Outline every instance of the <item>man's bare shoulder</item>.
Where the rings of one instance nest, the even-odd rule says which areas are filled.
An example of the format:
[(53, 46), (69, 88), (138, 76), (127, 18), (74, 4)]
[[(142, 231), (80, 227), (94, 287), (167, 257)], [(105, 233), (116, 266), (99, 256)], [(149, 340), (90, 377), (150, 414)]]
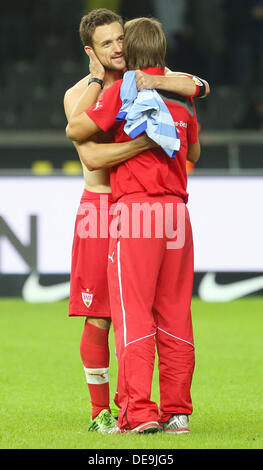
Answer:
[(68, 89), (66, 91), (64, 95), (64, 107), (67, 118), (68, 118), (76, 102), (80, 97), (86, 88), (87, 88), (89, 79), (90, 78), (90, 74), (80, 80), (74, 85)]
[[(74, 85), (65, 92), (64, 99), (64, 106), (67, 119), (69, 117), (76, 102), (80, 97), (84, 91), (87, 87), (90, 76), (90, 74), (80, 80)], [(101, 131), (87, 140), (99, 143), (108, 143), (113, 142), (113, 138), (111, 132), (111, 131), (106, 132)]]
[(73, 86), (66, 90), (65, 94), (65, 98), (68, 98), (72, 95), (76, 95), (75, 96), (82, 93), (86, 88), (88, 86), (88, 82), (90, 77), (90, 74), (80, 80), (75, 84)]

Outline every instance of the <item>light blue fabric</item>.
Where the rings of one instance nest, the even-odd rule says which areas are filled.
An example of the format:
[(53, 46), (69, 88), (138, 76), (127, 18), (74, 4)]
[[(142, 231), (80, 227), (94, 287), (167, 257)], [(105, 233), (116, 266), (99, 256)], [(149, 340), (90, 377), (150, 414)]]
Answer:
[(173, 119), (169, 110), (164, 102), (156, 90), (145, 90), (138, 91), (136, 86), (135, 71), (127, 71), (124, 75), (120, 91), (120, 95), (122, 102), (122, 106), (116, 118), (118, 121), (127, 120), (124, 129), (125, 133), (133, 139), (145, 131), (149, 137), (159, 145), (160, 145), (170, 158), (175, 158), (176, 154), (180, 148), (180, 141)]

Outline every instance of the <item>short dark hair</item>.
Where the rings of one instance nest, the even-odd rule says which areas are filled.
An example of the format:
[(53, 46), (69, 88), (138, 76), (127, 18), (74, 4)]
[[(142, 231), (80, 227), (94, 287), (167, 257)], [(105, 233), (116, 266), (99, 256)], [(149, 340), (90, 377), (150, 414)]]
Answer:
[(150, 67), (156, 67), (158, 66), (163, 69), (165, 68), (166, 45), (166, 39), (160, 22), (156, 18), (144, 17), (140, 17), (126, 22), (124, 28), (124, 32), (123, 53), (126, 63), (128, 69), (140, 69)]
[(123, 20), (119, 15), (112, 11), (105, 8), (99, 8), (92, 11), (86, 15), (84, 15), (81, 19), (79, 30), (81, 40), (84, 46), (93, 46), (92, 38), (95, 30), (98, 26), (102, 26), (106, 24), (110, 24), (114, 22), (119, 22), (123, 27)]

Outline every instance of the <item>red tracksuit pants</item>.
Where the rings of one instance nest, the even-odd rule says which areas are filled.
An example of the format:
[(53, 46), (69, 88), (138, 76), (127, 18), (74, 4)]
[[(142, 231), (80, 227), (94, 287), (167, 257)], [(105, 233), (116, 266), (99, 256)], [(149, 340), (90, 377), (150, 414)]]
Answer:
[[(156, 196), (147, 196), (144, 192), (122, 197), (118, 204), (118, 216), (113, 220), (109, 247), (108, 278), (110, 300), (118, 363), (118, 404), (120, 408), (118, 424), (121, 429), (132, 428), (149, 421), (165, 422), (174, 414), (192, 414), (192, 404), (190, 390), (194, 366), (194, 351), (191, 313), (190, 309), (193, 283), (193, 247), (191, 226), (188, 211), (181, 199), (174, 195)], [(159, 360), (160, 412), (156, 403), (151, 400), (151, 392), (156, 346)], [(138, 207), (143, 208), (138, 217)]]

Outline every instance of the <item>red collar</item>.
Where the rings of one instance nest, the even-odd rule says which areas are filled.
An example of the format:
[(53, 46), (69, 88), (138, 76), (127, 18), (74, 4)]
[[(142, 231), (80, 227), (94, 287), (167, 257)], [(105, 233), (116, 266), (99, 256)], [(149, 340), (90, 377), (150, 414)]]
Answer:
[(164, 70), (159, 67), (147, 67), (149, 68), (142, 69), (142, 71), (148, 74), (153, 75), (164, 75)]

